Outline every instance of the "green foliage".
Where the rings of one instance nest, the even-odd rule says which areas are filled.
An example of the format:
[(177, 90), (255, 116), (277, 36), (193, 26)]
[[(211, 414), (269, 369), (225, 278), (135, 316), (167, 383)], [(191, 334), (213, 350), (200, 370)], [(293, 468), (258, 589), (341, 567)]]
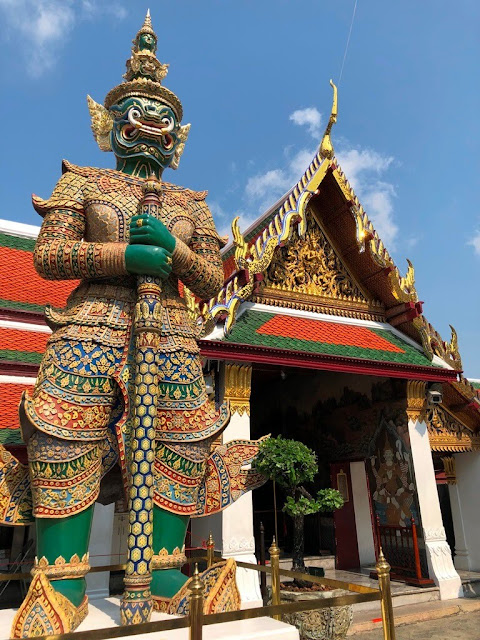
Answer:
[(314, 499), (301, 484), (308, 482), (312, 482), (318, 471), (317, 458), (315, 452), (299, 441), (284, 439), (280, 436), (276, 438), (270, 438), (260, 443), (259, 452), (251, 465), (254, 469), (283, 488), (288, 494), (282, 511), (294, 519), (293, 543), (293, 569), (305, 571), (303, 555), (304, 543), (304, 529), (303, 524), (305, 516), (321, 512), (330, 512), (343, 506), (344, 501), (339, 491), (332, 489), (320, 489)]
[(340, 508), (345, 504), (342, 496), (339, 491), (335, 489), (328, 488), (319, 490), (316, 498), (308, 498), (302, 495), (297, 500), (291, 496), (287, 497), (283, 510), (288, 515), (292, 517), (300, 515), (305, 516), (320, 512), (330, 512)]
[(290, 492), (303, 483), (312, 481), (318, 470), (316, 454), (304, 444), (298, 441), (283, 438), (279, 436), (270, 438), (261, 443), (259, 452), (252, 465), (255, 469), (266, 477), (274, 481), (280, 486)]
[(341, 494), (338, 490), (331, 488), (326, 488), (324, 489), (320, 489), (317, 494), (317, 502), (322, 506), (318, 511), (325, 512), (331, 512), (344, 506), (344, 500)]
[(320, 511), (320, 506), (317, 500), (308, 498), (302, 495), (297, 501), (292, 496), (288, 496), (283, 507), (283, 511), (292, 517), (300, 515), (304, 516), (316, 513)]

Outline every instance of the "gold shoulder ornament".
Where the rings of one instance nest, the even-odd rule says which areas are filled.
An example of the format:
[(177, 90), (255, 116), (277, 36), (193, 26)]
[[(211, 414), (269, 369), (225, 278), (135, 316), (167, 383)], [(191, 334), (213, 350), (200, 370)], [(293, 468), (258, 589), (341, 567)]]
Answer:
[(170, 167), (173, 169), (177, 169), (179, 165), (180, 159), (183, 153), (185, 146), (186, 141), (188, 137), (191, 126), (191, 124), (187, 124), (179, 128), (178, 137), (179, 143), (175, 151)]
[(110, 134), (113, 127), (113, 117), (105, 107), (95, 101), (87, 94), (87, 102), (91, 118), (91, 126), (95, 140), (102, 151), (111, 151)]

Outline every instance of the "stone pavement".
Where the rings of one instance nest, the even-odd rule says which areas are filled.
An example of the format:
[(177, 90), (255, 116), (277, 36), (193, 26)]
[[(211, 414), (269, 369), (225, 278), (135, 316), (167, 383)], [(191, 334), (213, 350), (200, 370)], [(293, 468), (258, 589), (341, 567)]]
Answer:
[[(396, 640), (478, 640), (480, 636), (480, 616), (478, 612), (453, 615), (446, 619), (439, 619), (432, 621), (424, 621), (396, 628)], [(376, 630), (363, 633), (353, 636), (359, 640), (383, 640), (383, 633), (381, 628)]]
[[(394, 609), (394, 613), (396, 629), (396, 640), (429, 640), (433, 638), (437, 640), (480, 640), (480, 598), (463, 598), (458, 600), (440, 601), (400, 607)], [(372, 612), (365, 611), (354, 615), (354, 621), (348, 635), (353, 636), (352, 640), (383, 640), (383, 633), (380, 612), (377, 619), (372, 617)]]

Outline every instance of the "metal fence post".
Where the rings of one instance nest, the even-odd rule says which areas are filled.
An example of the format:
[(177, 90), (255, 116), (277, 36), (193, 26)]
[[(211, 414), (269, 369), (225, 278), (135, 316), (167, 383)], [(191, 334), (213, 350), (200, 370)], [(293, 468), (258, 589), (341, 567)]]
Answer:
[[(280, 550), (277, 545), (275, 536), (274, 535), (271, 547), (269, 548), (271, 568), (272, 571), (271, 576), (272, 598), (272, 604), (276, 605), (280, 604), (280, 585), (279, 564)], [(281, 620), (281, 614), (276, 614), (272, 617), (277, 620)]]
[(196, 562), (192, 581), (189, 587), (190, 592), (189, 601), (190, 633), (189, 640), (202, 640), (203, 632), (203, 599), (204, 587), (199, 575), (198, 565)]
[[(259, 558), (259, 562), (261, 566), (265, 567), (266, 564), (265, 559), (265, 534), (263, 522), (260, 522), (260, 541)], [(266, 582), (266, 573), (262, 571), (260, 574), (260, 587), (262, 598), (265, 605), (266, 602), (267, 593)]]
[(209, 536), (207, 542), (207, 568), (210, 568), (214, 563), (214, 553), (215, 545), (213, 537), (211, 532), (210, 531)]
[(383, 625), (383, 632), (384, 640), (395, 640), (395, 632), (393, 611), (390, 581), (390, 566), (384, 557), (382, 548), (380, 546), (379, 551), (378, 561), (376, 565), (376, 569), (378, 577), (379, 588), (381, 597), (381, 605)]

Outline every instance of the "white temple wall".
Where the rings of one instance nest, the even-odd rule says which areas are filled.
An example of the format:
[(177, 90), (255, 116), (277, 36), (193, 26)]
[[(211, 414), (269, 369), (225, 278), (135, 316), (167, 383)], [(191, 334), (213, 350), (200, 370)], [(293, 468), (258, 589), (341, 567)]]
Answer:
[(478, 495), (480, 483), (480, 452), (466, 452), (455, 455), (456, 483), (449, 486), (455, 537), (455, 566), (459, 569), (474, 571), (480, 571), (480, 546), (479, 542), (480, 526), (480, 512)]

